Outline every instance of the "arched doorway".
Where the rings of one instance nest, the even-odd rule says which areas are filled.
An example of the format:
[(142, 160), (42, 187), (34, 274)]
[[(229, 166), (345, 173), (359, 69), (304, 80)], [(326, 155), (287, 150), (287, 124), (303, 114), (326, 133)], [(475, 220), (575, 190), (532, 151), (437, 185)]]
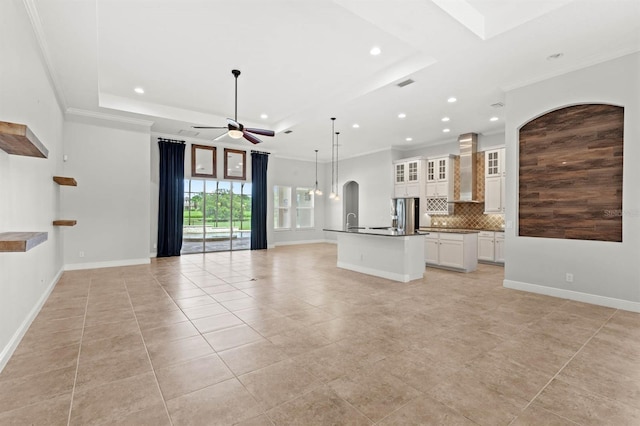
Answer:
[(343, 215), (344, 213), (343, 222), (346, 225), (348, 223), (350, 227), (359, 226), (359, 184), (354, 181), (348, 181), (343, 186)]

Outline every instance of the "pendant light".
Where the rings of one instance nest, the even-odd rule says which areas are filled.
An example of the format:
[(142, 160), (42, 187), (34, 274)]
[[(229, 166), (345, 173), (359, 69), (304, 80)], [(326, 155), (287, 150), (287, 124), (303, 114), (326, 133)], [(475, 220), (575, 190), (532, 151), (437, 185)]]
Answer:
[(331, 175), (331, 192), (329, 196), (330, 199), (335, 199), (336, 195), (334, 191), (334, 180), (335, 174), (334, 153), (335, 145), (334, 141), (334, 137), (335, 131), (334, 130), (336, 117), (331, 117), (332, 123), (332, 132), (331, 136), (332, 140), (331, 142), (332, 146), (332, 153), (331, 164), (332, 168)]
[(318, 151), (319, 150), (315, 149), (315, 186), (313, 190), (312, 188), (309, 192), (310, 195), (314, 194), (320, 196), (324, 193), (319, 189), (318, 184)]
[(336, 201), (340, 199), (338, 187), (339, 187), (338, 176), (339, 154), (338, 156), (339, 146), (339, 136), (340, 132), (335, 132), (336, 136), (336, 144), (335, 149), (336, 155), (335, 176), (336, 176), (335, 181), (335, 198), (334, 198)]

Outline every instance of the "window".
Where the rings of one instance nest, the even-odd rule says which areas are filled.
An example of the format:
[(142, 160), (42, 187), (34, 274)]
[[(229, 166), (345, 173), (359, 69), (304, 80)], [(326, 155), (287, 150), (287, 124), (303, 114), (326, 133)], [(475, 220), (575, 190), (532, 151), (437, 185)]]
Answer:
[(276, 186), (274, 188), (274, 229), (291, 229), (291, 214), (290, 210), (291, 204), (291, 187), (285, 186)]
[(296, 188), (296, 228), (312, 228), (314, 225), (314, 195), (310, 193), (313, 188)]

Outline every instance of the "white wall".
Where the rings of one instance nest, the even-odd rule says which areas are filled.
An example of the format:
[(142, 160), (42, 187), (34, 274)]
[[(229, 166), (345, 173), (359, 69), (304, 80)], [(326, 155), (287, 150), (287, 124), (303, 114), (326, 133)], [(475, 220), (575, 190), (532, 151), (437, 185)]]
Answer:
[[(267, 188), (269, 192), (268, 200), (267, 237), (269, 247), (300, 242), (314, 242), (324, 240), (324, 234), (322, 230), (325, 225), (325, 204), (330, 201), (328, 197), (330, 190), (330, 183), (326, 184), (325, 172), (326, 166), (321, 163), (318, 164), (318, 177), (319, 187), (323, 192), (323, 196), (315, 196), (314, 229), (308, 229), (274, 230), (273, 221), (273, 189), (275, 185), (291, 186), (293, 191), (298, 187), (312, 188), (315, 184), (315, 161), (311, 162), (282, 158), (270, 154), (267, 172)], [(295, 226), (295, 205), (292, 211), (292, 226)]]
[[(401, 155), (399, 158), (407, 158), (420, 156), (431, 157), (438, 157), (452, 154), (455, 155), (460, 155), (459, 143), (455, 135), (450, 141), (446, 141), (438, 145), (426, 146), (413, 149), (400, 151)], [(477, 151), (482, 152), (494, 148), (500, 148), (505, 146), (505, 136), (504, 131), (487, 135), (479, 134), (478, 137)]]
[[(62, 192), (62, 205), (65, 218), (77, 219), (77, 225), (65, 230), (64, 261), (66, 269), (79, 269), (149, 263), (150, 219), (150, 196), (151, 186), (149, 141), (151, 136), (148, 126), (128, 124), (99, 119), (94, 119), (68, 114), (64, 131), (67, 160), (64, 164), (64, 174), (76, 178), (78, 187), (63, 187)], [(80, 256), (81, 250), (85, 256)]]
[[(635, 54), (570, 73), (508, 92), (506, 97), (507, 113), (506, 138), (507, 176), (518, 176), (518, 130), (526, 122), (551, 110), (578, 103), (608, 103), (625, 106), (623, 191), (623, 243), (536, 238), (517, 237), (517, 179), (508, 179), (506, 190), (506, 249), (505, 286), (543, 293), (632, 310), (640, 311), (640, 203), (640, 193), (637, 188), (640, 177), (640, 169), (636, 164), (640, 159), (640, 127), (637, 122), (640, 115), (640, 54)], [(573, 273), (574, 283), (565, 283), (565, 273)]]
[(5, 364), (57, 280), (62, 270), (62, 229), (52, 226), (52, 221), (58, 218), (60, 187), (52, 181), (52, 176), (59, 174), (62, 166), (61, 158), (63, 117), (39, 53), (39, 47), (32, 31), (30, 22), (20, 0), (3, 0), (0, 5), (0, 120), (28, 125), (50, 152), (47, 159), (9, 155), (0, 149), (0, 233), (11, 231), (47, 231), (49, 240), (25, 253), (0, 253), (0, 371)]
[[(340, 198), (343, 196), (343, 185), (350, 180), (359, 183), (359, 211), (360, 215), (358, 222), (360, 226), (390, 226), (391, 222), (390, 213), (390, 200), (393, 195), (393, 173), (392, 162), (399, 157), (395, 151), (390, 149), (339, 161), (338, 185)], [(326, 203), (325, 227), (341, 229), (344, 227), (344, 211), (342, 198), (338, 201), (328, 199), (325, 195)], [(330, 188), (331, 172), (331, 167), (330, 163), (325, 166), (326, 174), (325, 185)], [(326, 233), (326, 239), (335, 239), (333, 233)]]

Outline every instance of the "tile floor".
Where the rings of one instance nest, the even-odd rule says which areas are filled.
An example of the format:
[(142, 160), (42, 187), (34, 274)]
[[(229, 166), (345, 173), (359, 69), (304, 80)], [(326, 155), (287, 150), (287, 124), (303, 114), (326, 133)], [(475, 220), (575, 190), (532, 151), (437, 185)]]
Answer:
[(636, 425), (640, 424), (640, 315), (502, 288), (503, 269), (482, 264), (476, 273), (462, 274), (428, 268), (423, 280), (404, 284), (336, 269), (336, 245), (318, 244), (252, 252), (214, 253), (153, 260), (152, 265), (66, 272), (0, 376), (0, 424), (73, 425), (106, 424), (153, 425), (175, 424), (308, 425), (403, 425), (407, 424), (478, 425)]

